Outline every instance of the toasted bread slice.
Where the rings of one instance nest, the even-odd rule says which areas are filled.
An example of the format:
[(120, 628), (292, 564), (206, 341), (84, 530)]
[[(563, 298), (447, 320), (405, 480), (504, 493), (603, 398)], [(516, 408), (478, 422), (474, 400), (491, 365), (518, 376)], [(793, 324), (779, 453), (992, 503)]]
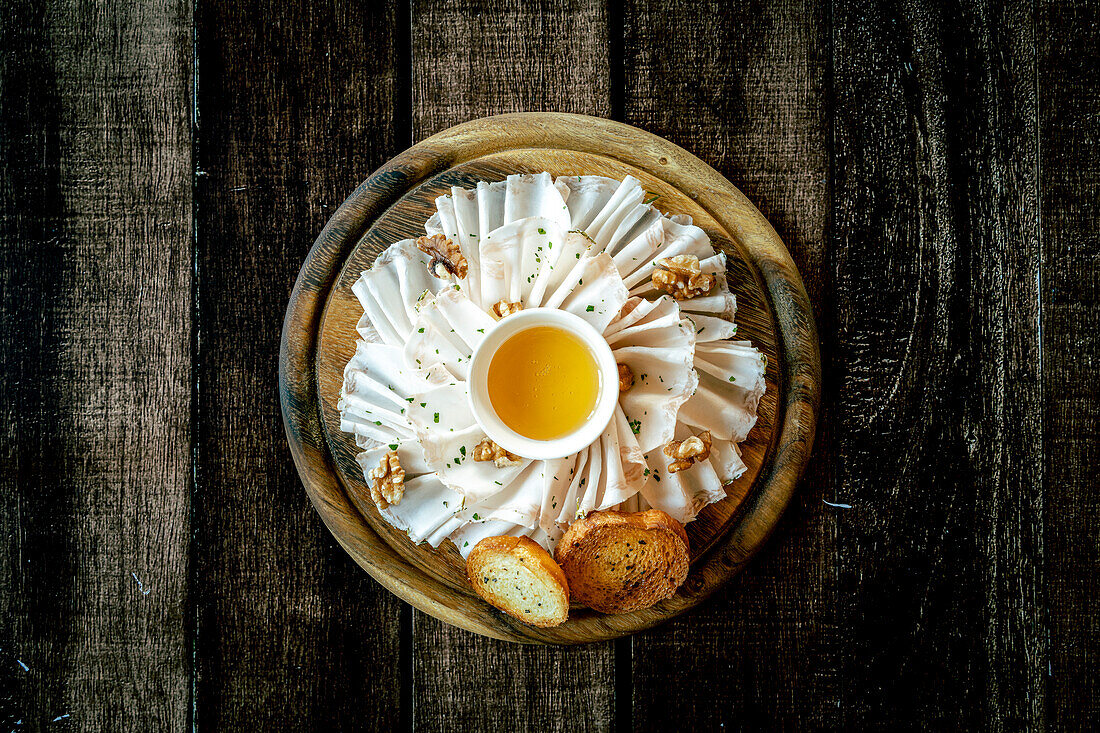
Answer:
[(567, 619), (569, 610), (569, 587), (563, 571), (546, 550), (528, 537), (497, 536), (483, 539), (473, 549), (466, 560), (467, 576), (477, 594), (493, 606), (525, 623), (541, 627), (558, 626)]
[(567, 578), (573, 600), (603, 613), (622, 613), (645, 608), (672, 596), (687, 577), (689, 565), (689, 542), (683, 526), (663, 511), (652, 509), (644, 512), (594, 511), (572, 524), (561, 539), (556, 549), (556, 558)]

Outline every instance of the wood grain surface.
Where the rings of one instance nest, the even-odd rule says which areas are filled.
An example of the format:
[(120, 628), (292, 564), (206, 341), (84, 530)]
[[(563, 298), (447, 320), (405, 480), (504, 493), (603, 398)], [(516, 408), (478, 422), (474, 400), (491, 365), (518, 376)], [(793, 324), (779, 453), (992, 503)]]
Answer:
[[(837, 440), (835, 455), (847, 501), (856, 507), (838, 527), (834, 553), (842, 596), (837, 609), (839, 647), (847, 652), (838, 670), (847, 687), (874, 693), (855, 696), (841, 689), (842, 723), (858, 726), (886, 718), (941, 720), (945, 709), (960, 727), (1037, 728), (1043, 724), (1046, 641), (1041, 605), (1042, 472), (1032, 453), (1040, 441), (1039, 365), (1036, 107), (1033, 24), (1021, 6), (938, 8), (914, 4), (895, 18), (886, 6), (839, 12), (834, 19), (834, 85), (849, 91), (834, 100), (833, 234), (836, 240), (836, 401), (849, 420)], [(889, 282), (888, 298), (875, 283)]]
[[(1100, 5), (1094, 0), (815, 3), (767, 0), (736, 4), (669, 2), (300, 2), (139, 0), (131, 3), (12, 0), (0, 15), (0, 438), (0, 725), (2, 730), (501, 730), (834, 729), (1093, 730), (1100, 720), (1100, 548), (1094, 472), (1100, 428), (1097, 203), (1100, 199)], [(770, 543), (726, 589), (684, 617), (628, 640), (573, 649), (519, 648), (449, 628), (397, 601), (347, 559), (304, 499), (279, 424), (275, 353), (283, 310), (301, 260), (331, 213), (368, 173), (410, 144), (451, 125), (490, 114), (536, 109), (590, 113), (638, 125), (688, 148), (740, 187), (778, 230), (797, 261), (817, 313), (825, 373), (822, 424), (807, 475)]]
[(109, 13), (83, 3), (18, 3), (0, 12), (0, 151), (0, 372), (3, 382), (0, 435), (0, 728), (37, 731), (60, 726), (93, 730), (183, 729), (189, 725), (191, 676), (190, 637), (191, 313), (191, 151), (188, 92), (190, 18), (187, 3), (167, 1), (129, 3)]
[(1100, 217), (1100, 16), (1095, 2), (1044, 3), (1036, 21), (1038, 48), (1040, 194), (1041, 322), (1044, 492), (1042, 506), (1044, 537), (1041, 568), (1045, 575), (1044, 597), (1049, 621), (1047, 720), (1068, 731), (1095, 728), (1100, 717), (1100, 562), (1097, 528), (1100, 524), (1100, 502), (1095, 471), (1100, 462), (1100, 232), (1096, 225)]
[(301, 487), (282, 439), (275, 378), (280, 326), (290, 287), (312, 236), (364, 170), (373, 169), (405, 145), (394, 116), (398, 98), (396, 67), (403, 54), (395, 28), (398, 11), (394, 4), (316, 6), (261, 1), (202, 4), (197, 15), (199, 69), (196, 92), (199, 111), (196, 170), (197, 281), (195, 537), (195, 705), (198, 726), (210, 730), (383, 728), (401, 717), (401, 605), (357, 570), (300, 500)]

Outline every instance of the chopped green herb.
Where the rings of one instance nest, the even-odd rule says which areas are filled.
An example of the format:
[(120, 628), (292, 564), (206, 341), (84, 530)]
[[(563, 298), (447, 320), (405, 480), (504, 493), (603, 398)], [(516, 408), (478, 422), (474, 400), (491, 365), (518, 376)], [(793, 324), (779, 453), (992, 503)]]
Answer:
[(398, 444), (389, 444), (389, 448), (392, 450), (397, 450), (399, 446)]
[(594, 244), (595, 242), (585, 231), (581, 230), (570, 230), (570, 233), (575, 233), (579, 234)]
[(594, 311), (594, 307), (593, 305), (589, 305), (586, 309), (586, 312), (592, 312)]
[(541, 228), (537, 228), (539, 229), (537, 230), (539, 234), (545, 235), (546, 233), (545, 229)]
[(439, 423), (439, 413), (437, 412), (435, 413), (434, 414), (434, 423)]

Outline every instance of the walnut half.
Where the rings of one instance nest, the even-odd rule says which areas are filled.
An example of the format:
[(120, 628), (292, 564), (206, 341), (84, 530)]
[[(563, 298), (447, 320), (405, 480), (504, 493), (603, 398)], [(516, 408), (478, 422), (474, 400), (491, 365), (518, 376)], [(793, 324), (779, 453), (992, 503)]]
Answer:
[(498, 468), (519, 465), (523, 461), (520, 457), (506, 450), (487, 437), (476, 445), (473, 451), (473, 457), (475, 461), (480, 462), (493, 461)]
[(652, 283), (655, 288), (671, 295), (677, 300), (687, 300), (706, 293), (715, 285), (715, 273), (701, 273), (699, 257), (692, 255), (678, 255), (673, 257), (656, 261), (652, 277)]
[(619, 389), (620, 393), (628, 391), (634, 384), (634, 375), (631, 369), (628, 365), (621, 363), (617, 363), (619, 383)]
[(401, 465), (396, 451), (390, 451), (383, 456), (380, 462), (379, 467), (371, 470), (368, 475), (372, 480), (371, 491), (371, 497), (380, 511), (386, 509), (392, 504), (399, 504), (403, 497), (405, 472)]
[(440, 279), (450, 279), (454, 277), (461, 279), (466, 278), (468, 273), (468, 263), (457, 244), (442, 234), (437, 234), (430, 237), (425, 236), (417, 238), (416, 243), (417, 248), (432, 257), (427, 267), (431, 274)]
[(709, 431), (705, 431), (696, 436), (692, 436), (682, 441), (672, 441), (664, 447), (663, 452), (674, 460), (666, 467), (669, 473), (675, 473), (691, 467), (694, 463), (706, 460), (709, 456), (712, 443), (712, 437)]
[(512, 314), (523, 310), (523, 304), (520, 302), (510, 302), (505, 300), (501, 300), (491, 307), (491, 311), (493, 315), (500, 319)]

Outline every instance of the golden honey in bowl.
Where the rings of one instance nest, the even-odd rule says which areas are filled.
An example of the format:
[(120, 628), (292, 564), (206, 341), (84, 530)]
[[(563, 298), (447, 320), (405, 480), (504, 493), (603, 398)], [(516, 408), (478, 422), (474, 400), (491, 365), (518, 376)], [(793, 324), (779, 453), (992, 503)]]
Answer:
[(488, 395), (494, 410), (505, 425), (520, 435), (533, 440), (552, 440), (574, 432), (590, 418), (599, 397), (600, 380), (596, 359), (584, 342), (565, 330), (549, 326), (536, 326), (516, 333), (503, 342), (490, 361), (487, 376)]

